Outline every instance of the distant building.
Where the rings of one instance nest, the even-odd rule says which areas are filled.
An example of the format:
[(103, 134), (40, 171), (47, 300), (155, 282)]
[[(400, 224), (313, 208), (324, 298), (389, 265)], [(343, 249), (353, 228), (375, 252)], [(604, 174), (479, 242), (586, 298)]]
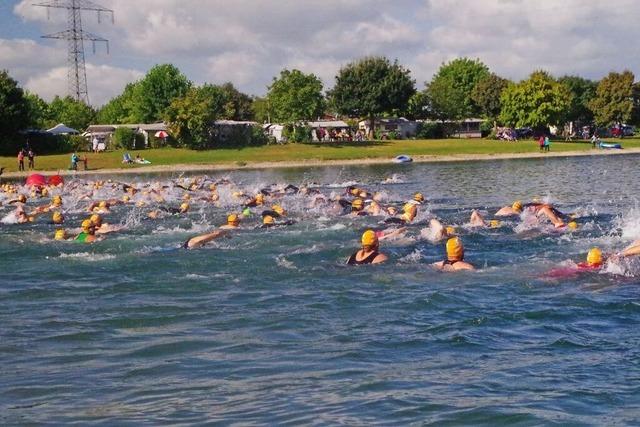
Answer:
[[(398, 118), (379, 118), (375, 119), (375, 130), (384, 133), (382, 134), (387, 134), (394, 131), (398, 137), (404, 139), (413, 137), (416, 135), (418, 128), (418, 122), (407, 119), (403, 117)], [(370, 133), (370, 120), (363, 120), (358, 123), (359, 129), (367, 135)]]
[(149, 147), (149, 135), (153, 135), (157, 132), (162, 131), (167, 131), (166, 123), (162, 123), (144, 124), (118, 124), (96, 125), (90, 125), (83, 134), (83, 135), (91, 141), (96, 138), (107, 145), (111, 140), (113, 134), (117, 128), (123, 127), (131, 129), (138, 133), (143, 135), (145, 143), (145, 147)]
[(458, 138), (482, 138), (481, 125), (487, 120), (476, 118), (469, 118), (459, 121), (447, 120), (443, 121), (426, 120), (422, 123), (437, 124), (444, 124), (446, 131), (449, 137)]

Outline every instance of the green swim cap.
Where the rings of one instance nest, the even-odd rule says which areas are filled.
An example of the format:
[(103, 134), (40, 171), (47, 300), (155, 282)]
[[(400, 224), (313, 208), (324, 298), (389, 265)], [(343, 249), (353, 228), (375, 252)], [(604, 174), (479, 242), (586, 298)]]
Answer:
[(248, 216), (247, 217), (251, 215), (251, 210), (247, 207), (242, 211), (242, 215), (244, 216)]

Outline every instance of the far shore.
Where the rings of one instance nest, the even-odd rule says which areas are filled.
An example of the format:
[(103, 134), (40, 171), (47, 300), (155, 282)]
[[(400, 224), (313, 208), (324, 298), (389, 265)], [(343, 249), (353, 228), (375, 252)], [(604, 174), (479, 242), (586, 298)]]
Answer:
[[(91, 169), (86, 171), (82, 170), (75, 171), (69, 170), (36, 170), (20, 172), (8, 172), (3, 174), (1, 178), (20, 178), (35, 173), (47, 176), (59, 174), (63, 176), (112, 175), (120, 174), (135, 175), (151, 173), (229, 171), (238, 170), (336, 166), (361, 165), (393, 164), (391, 158), (376, 157), (372, 158), (330, 160), (308, 159), (310, 160), (260, 161), (214, 163), (197, 163), (141, 166), (133, 167)], [(640, 154), (640, 148), (629, 148), (620, 150), (615, 149), (605, 150), (596, 149), (588, 151), (563, 151), (542, 153), (538, 152), (516, 153), (478, 154), (430, 155), (418, 155), (412, 156), (414, 163), (505, 160), (514, 159), (533, 159), (594, 156), (617, 155)]]

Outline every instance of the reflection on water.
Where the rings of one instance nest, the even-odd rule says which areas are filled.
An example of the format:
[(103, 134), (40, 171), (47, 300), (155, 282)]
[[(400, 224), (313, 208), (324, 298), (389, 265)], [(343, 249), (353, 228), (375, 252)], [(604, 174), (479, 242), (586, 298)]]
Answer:
[[(282, 203), (298, 223), (285, 229), (256, 230), (256, 215), (233, 237), (192, 252), (176, 249), (185, 239), (221, 224), (237, 202), (222, 189), (220, 208), (193, 201), (190, 214), (148, 221), (144, 210), (117, 206), (107, 221), (127, 225), (127, 230), (92, 246), (51, 240), (53, 228), (44, 218), (31, 225), (0, 225), (0, 371), (0, 422), (5, 423), (199, 423), (214, 421), (271, 424), (359, 424), (380, 423), (487, 424), (635, 424), (640, 417), (640, 349), (638, 279), (614, 274), (586, 274), (561, 278), (544, 278), (545, 271), (581, 259), (592, 245), (614, 251), (640, 235), (637, 156), (605, 157), (247, 171), (227, 173), (230, 179), (252, 193), (271, 183), (316, 183), (324, 194), (338, 193), (351, 182), (384, 192), (389, 200), (405, 200), (415, 191), (422, 191), (429, 200), (407, 238), (384, 245), (391, 262), (381, 267), (347, 268), (342, 262), (357, 245), (361, 230), (377, 224), (377, 219), (336, 217), (310, 208), (301, 196), (287, 196)], [(499, 229), (475, 231), (462, 227), (473, 208), (490, 213), (500, 206), (537, 197), (549, 199), (564, 211), (577, 213), (580, 229), (569, 234), (536, 229), (515, 233), (518, 222), (508, 221)], [(421, 238), (420, 230), (432, 214), (458, 227), (466, 246), (467, 258), (482, 269), (476, 273), (442, 274), (427, 265), (443, 257), (443, 246)], [(65, 196), (65, 214), (71, 227), (85, 217), (86, 202), (76, 194)], [(144, 176), (136, 179), (139, 185), (157, 180), (167, 183), (176, 176)], [(182, 193), (172, 191), (168, 203), (178, 203)]]

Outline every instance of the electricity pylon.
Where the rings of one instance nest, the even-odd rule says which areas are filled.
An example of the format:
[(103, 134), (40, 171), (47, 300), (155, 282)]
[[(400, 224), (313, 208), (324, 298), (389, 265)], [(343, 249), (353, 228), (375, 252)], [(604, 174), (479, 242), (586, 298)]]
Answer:
[(82, 30), (81, 11), (86, 10), (97, 11), (99, 23), (101, 18), (101, 13), (106, 13), (111, 15), (112, 24), (114, 19), (113, 10), (105, 8), (97, 4), (90, 0), (51, 0), (32, 4), (36, 6), (47, 8), (47, 17), (51, 8), (67, 9), (68, 18), (67, 29), (63, 31), (42, 36), (42, 38), (57, 39), (67, 40), (68, 46), (67, 56), (68, 68), (68, 87), (69, 95), (77, 100), (89, 103), (86, 74), (84, 50), (84, 40), (88, 40), (92, 41), (93, 47), (93, 52), (95, 53), (96, 42), (104, 42), (106, 45), (107, 53), (109, 53), (109, 47), (108, 40), (97, 35)]

